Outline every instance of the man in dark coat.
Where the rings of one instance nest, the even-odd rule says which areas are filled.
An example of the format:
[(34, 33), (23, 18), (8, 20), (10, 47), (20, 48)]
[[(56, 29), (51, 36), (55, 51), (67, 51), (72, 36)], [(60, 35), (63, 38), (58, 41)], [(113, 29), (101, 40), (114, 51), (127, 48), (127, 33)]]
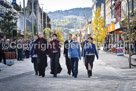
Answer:
[(38, 35), (39, 35), (39, 38), (35, 41), (34, 48), (35, 52), (33, 53), (37, 54), (38, 58), (37, 57), (38, 64), (39, 76), (45, 77), (45, 70), (47, 66), (47, 60), (48, 48), (47, 44), (48, 46), (47, 41), (47, 40), (43, 38), (43, 35), (40, 31)]
[(68, 57), (68, 50), (69, 46), (72, 41), (72, 34), (69, 34), (69, 39), (64, 42), (64, 56), (66, 60), (66, 65), (68, 70), (68, 74), (71, 75), (72, 68), (71, 65), (71, 61)]

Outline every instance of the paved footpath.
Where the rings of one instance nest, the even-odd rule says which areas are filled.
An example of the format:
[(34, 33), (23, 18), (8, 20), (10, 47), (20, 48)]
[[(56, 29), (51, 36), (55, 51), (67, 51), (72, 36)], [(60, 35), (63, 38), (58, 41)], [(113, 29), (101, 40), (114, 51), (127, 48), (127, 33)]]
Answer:
[[(46, 73), (46, 77), (42, 78), (42, 77), (35, 76), (33, 70), (33, 66), (29, 58), (24, 61), (19, 61), (21, 62), (16, 61), (16, 64), (10, 67), (6, 67), (2, 68), (2, 71), (0, 71), (0, 91), (103, 91), (136, 91), (136, 68), (129, 69), (128, 66), (128, 61), (127, 57), (117, 56), (114, 54), (108, 53), (101, 51), (100, 52), (100, 58), (99, 60), (95, 60), (93, 73), (93, 77), (91, 78), (87, 78), (87, 72), (83, 63), (83, 61), (82, 59), (79, 63), (79, 71), (78, 78), (74, 78), (71, 76), (67, 75), (67, 70), (65, 64), (65, 60), (63, 56), (61, 56), (60, 60), (63, 71), (59, 74), (57, 78), (53, 78), (51, 74), (50, 76), (50, 67), (47, 68)], [(136, 63), (135, 60), (134, 63)]]

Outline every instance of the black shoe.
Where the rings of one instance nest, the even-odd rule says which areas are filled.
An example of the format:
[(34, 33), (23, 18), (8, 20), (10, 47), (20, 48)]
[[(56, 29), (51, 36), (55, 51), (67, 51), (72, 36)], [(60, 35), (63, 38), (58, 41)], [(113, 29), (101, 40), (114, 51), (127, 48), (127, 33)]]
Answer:
[(1, 68), (0, 70), (1, 72)]
[(54, 74), (54, 77), (57, 77), (57, 74)]
[(68, 75), (71, 75), (71, 72), (68, 72)]
[(74, 78), (77, 78), (77, 76), (74, 76)]
[(88, 78), (92, 77), (91, 76), (91, 71), (88, 70)]
[(35, 74), (37, 77), (38, 73), (38, 72), (36, 72)]
[(39, 76), (42, 76), (40, 73)]
[(42, 75), (42, 77), (45, 77), (45, 75)]

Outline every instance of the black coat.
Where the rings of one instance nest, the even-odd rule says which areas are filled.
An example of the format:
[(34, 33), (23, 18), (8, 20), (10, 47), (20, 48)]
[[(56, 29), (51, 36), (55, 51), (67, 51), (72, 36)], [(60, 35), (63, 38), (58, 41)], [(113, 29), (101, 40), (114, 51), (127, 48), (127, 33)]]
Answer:
[[(64, 53), (67, 57), (68, 56), (68, 52), (69, 44), (67, 39), (64, 43)], [(70, 42), (71, 43), (73, 40), (70, 41)]]

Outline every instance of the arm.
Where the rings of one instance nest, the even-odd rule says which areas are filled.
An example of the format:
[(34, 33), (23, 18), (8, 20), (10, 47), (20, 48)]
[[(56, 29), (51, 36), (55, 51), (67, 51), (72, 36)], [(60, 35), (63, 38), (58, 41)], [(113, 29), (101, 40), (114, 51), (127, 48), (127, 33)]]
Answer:
[(67, 55), (66, 54), (66, 40), (64, 43), (64, 50), (63, 54)]
[(78, 45), (78, 51), (80, 60), (81, 60), (81, 56), (80, 45)]
[(99, 59), (98, 55), (95, 44), (94, 46), (95, 54), (97, 58), (98, 59)]
[(68, 58), (71, 58), (71, 45), (70, 43), (68, 50)]

